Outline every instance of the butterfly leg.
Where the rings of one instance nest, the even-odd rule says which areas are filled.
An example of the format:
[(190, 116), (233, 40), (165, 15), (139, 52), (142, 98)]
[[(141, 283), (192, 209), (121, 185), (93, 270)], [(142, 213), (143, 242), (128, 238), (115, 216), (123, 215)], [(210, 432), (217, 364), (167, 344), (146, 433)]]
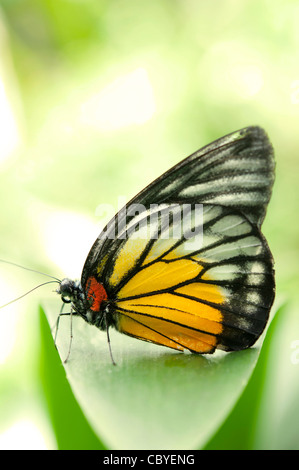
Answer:
[(73, 337), (73, 330), (72, 321), (73, 313), (73, 309), (71, 306), (71, 310), (69, 314), (70, 316), (70, 336), (69, 347), (67, 355), (64, 361), (65, 364), (68, 360), (70, 355), (72, 343)]
[[(63, 312), (63, 308), (65, 304), (64, 302), (61, 307), (61, 309), (56, 321), (55, 328), (54, 344), (57, 350), (57, 337), (59, 326), (61, 316), (66, 315), (71, 316), (70, 327), (70, 340), (68, 352), (65, 360), (64, 361), (65, 364), (69, 358), (70, 354), (72, 341), (73, 337), (72, 320), (73, 311), (72, 307), (70, 312)], [(65, 302), (68, 303), (70, 302)]]
[(103, 313), (103, 321), (105, 325), (106, 329), (108, 346), (109, 348), (110, 355), (112, 362), (113, 365), (116, 365), (116, 363), (114, 360), (112, 352), (110, 339), (109, 330), (109, 322), (107, 321), (107, 317), (109, 314), (108, 307), (106, 307)]
[(55, 327), (52, 328), (52, 331), (55, 328), (54, 344), (57, 350), (57, 336), (59, 327), (60, 317), (63, 315), (68, 315), (68, 313), (63, 313), (64, 302), (61, 307), (59, 315), (57, 317), (56, 324), (55, 322)]

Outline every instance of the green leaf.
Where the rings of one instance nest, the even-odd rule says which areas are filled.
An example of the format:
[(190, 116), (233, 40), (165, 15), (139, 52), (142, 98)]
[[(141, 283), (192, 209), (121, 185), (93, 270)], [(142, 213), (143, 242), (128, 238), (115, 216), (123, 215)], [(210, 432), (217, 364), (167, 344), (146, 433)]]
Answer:
[[(203, 447), (225, 419), (238, 399), (249, 379), (257, 361), (259, 349), (255, 348), (233, 353), (218, 353), (208, 356), (177, 353), (171, 350), (130, 338), (113, 331), (110, 332), (113, 355), (117, 365), (113, 366), (109, 353), (106, 335), (77, 317), (72, 317), (73, 339), (69, 360), (64, 365), (71, 388), (87, 419), (100, 438), (111, 449), (194, 449)], [(58, 350), (63, 361), (67, 356), (70, 340), (70, 317), (61, 318), (58, 334)], [(55, 324), (58, 308), (48, 305), (46, 310), (50, 325)]]
[(268, 449), (299, 450), (298, 428), (299, 416), (299, 333), (298, 297), (293, 301), (287, 301), (277, 312), (270, 326), (267, 338), (265, 360), (262, 364), (263, 380), (256, 415), (254, 432), (252, 437), (254, 448), (259, 449)]
[(57, 445), (59, 449), (68, 450), (82, 449), (86, 450), (90, 449), (103, 449), (105, 448), (94, 433), (82, 412), (72, 393), (59, 357), (54, 345), (47, 320), (41, 308), (40, 315), (41, 344), (40, 359), (40, 374), (46, 400), (52, 424), (56, 437)]
[[(263, 396), (267, 404), (271, 399), (271, 393), (266, 392), (267, 377), (270, 371), (271, 357), (273, 357), (273, 340), (275, 343), (275, 336), (280, 335), (282, 330), (279, 327), (280, 319), (285, 316), (286, 310), (286, 305), (282, 303), (275, 313), (267, 329), (267, 334), (264, 340), (256, 367), (244, 391), (240, 397), (231, 413), (223, 424), (218, 430), (206, 447), (207, 450), (219, 449), (232, 450), (252, 450), (260, 447), (260, 443), (256, 437), (265, 426), (269, 427), (268, 423), (273, 419), (271, 417), (274, 413), (274, 408), (270, 407), (266, 404), (261, 408), (261, 400)], [(270, 413), (267, 417), (263, 414), (266, 407)], [(277, 377), (277, 367), (273, 369), (274, 370)], [(275, 410), (280, 407), (275, 406)], [(260, 424), (262, 415), (263, 419)]]

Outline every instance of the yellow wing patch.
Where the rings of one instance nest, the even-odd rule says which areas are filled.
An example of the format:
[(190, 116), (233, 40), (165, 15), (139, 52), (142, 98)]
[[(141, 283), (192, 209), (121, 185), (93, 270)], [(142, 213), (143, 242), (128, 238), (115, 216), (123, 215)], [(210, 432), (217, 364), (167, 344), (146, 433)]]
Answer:
[(112, 286), (114, 286), (119, 282), (129, 269), (133, 267), (136, 260), (140, 254), (144, 249), (148, 241), (149, 240), (140, 238), (138, 239), (128, 239), (125, 245), (120, 251), (116, 260), (113, 272), (109, 280)]
[(129, 316), (127, 313), (120, 316), (119, 327), (119, 331), (146, 341), (152, 342), (182, 351), (186, 349), (194, 352), (203, 353), (208, 353), (214, 351), (216, 344), (215, 336), (202, 333), (193, 330), (185, 326), (181, 326), (170, 322), (165, 325), (165, 321), (158, 318), (152, 318), (142, 317), (138, 314), (131, 313)]
[(166, 263), (162, 261), (158, 261), (148, 266), (136, 273), (118, 293), (118, 298), (124, 298), (130, 296), (134, 296), (162, 290), (168, 289), (184, 281), (184, 282), (193, 279), (201, 272), (202, 268), (200, 264), (193, 261), (181, 259), (170, 263)]
[(187, 349), (200, 353), (212, 352), (215, 348), (217, 343), (217, 337), (222, 331), (222, 315), (219, 308), (225, 299), (218, 285), (195, 282), (203, 269), (200, 263), (187, 259), (180, 259), (169, 262), (158, 261), (145, 267), (136, 273), (118, 293), (116, 307), (119, 313), (118, 328), (123, 333), (179, 350)]

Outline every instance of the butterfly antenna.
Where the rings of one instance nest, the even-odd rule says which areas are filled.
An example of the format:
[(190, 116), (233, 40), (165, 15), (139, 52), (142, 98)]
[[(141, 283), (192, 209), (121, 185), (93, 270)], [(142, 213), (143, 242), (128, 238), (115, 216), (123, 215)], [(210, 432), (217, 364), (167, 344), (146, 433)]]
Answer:
[(0, 259), (0, 262), (5, 263), (10, 265), (15, 266), (28, 271), (37, 273), (51, 278), (55, 280), (60, 283), (62, 281), (57, 278), (46, 273), (33, 269), (25, 267), (16, 263), (12, 262), (2, 259)]
[(55, 283), (60, 283), (60, 281), (56, 280), (54, 281), (48, 281), (37, 286), (28, 291), (24, 294), (12, 300), (5, 304), (0, 306), (0, 308), (3, 308), (19, 300), (27, 295), (40, 287), (41, 287), (48, 284)]

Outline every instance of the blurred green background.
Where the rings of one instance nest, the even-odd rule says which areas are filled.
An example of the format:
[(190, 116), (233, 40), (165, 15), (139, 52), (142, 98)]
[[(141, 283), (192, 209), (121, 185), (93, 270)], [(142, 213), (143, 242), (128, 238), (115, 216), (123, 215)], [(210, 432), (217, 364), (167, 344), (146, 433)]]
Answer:
[[(243, 127), (256, 124), (265, 128), (275, 148), (277, 173), (274, 191), (263, 230), (268, 240), (276, 262), (277, 306), (286, 303), (272, 329), (272, 342), (260, 367), (259, 397), (254, 418), (254, 429), (249, 440), (236, 424), (237, 408), (230, 417), (230, 442), (224, 427), (210, 443), (210, 448), (299, 448), (299, 366), (298, 261), (299, 257), (298, 186), (299, 62), (299, 3), (293, 0), (214, 0), (209, 2), (202, 0), (114, 0), (0, 0), (0, 154), (1, 242), (0, 257), (57, 276), (79, 277), (88, 251), (101, 228), (121, 200), (128, 199), (182, 158), (215, 139)], [(37, 302), (51, 295), (55, 287), (50, 285), (0, 311), (0, 448), (80, 448), (81, 442), (58, 443), (45, 391), (51, 385), (43, 370)], [(47, 279), (3, 264), (0, 268), (1, 305)], [(243, 394), (241, 407), (252, 399), (249, 387)], [(90, 429), (90, 447), (96, 446)]]

